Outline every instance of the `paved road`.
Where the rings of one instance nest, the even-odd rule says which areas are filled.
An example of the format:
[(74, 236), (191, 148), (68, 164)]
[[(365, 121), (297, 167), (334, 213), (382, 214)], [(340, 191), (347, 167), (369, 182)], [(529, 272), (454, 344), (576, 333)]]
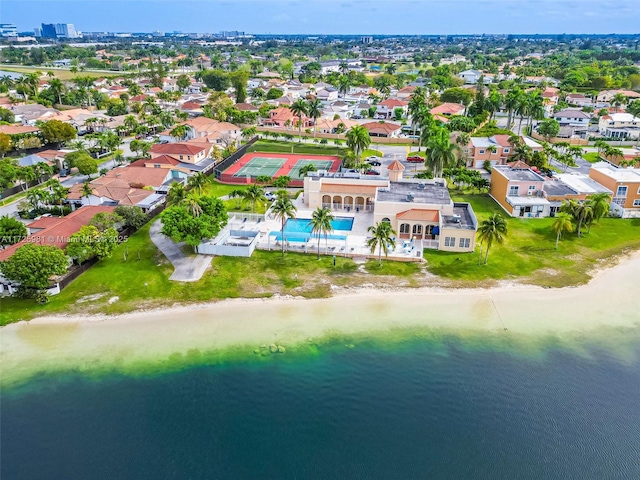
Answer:
[(209, 266), (213, 257), (206, 255), (197, 255), (193, 257), (188, 257), (182, 252), (180, 247), (184, 245), (184, 243), (177, 244), (160, 233), (162, 227), (160, 218), (152, 224), (150, 231), (150, 237), (153, 242), (174, 266), (174, 272), (169, 278), (174, 281), (193, 282), (200, 280), (205, 271)]

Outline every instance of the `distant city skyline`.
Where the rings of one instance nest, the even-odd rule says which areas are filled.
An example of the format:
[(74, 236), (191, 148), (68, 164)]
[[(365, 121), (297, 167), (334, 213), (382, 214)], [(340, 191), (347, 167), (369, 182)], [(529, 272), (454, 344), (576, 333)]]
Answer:
[(274, 0), (3, 0), (0, 4), (0, 21), (16, 24), (19, 31), (30, 31), (42, 23), (73, 23), (78, 31), (152, 32), (157, 31), (195, 33), (214, 33), (224, 30), (241, 30), (248, 33), (267, 34), (496, 34), (504, 33), (523, 34), (575, 34), (640, 33), (637, 0), (561, 0), (545, 0), (510, 2), (505, 0)]

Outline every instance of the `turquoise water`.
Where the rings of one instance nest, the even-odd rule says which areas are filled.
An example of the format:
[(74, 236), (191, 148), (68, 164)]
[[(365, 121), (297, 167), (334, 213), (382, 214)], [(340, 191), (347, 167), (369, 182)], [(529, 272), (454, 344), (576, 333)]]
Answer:
[(456, 337), (442, 336), (434, 340), (416, 339), (389, 346), (364, 340), (352, 346), (339, 341), (318, 348), (314, 355), (293, 353), (195, 366), (178, 372), (137, 377), (114, 374), (92, 379), (77, 373), (40, 376), (23, 385), (0, 391), (1, 478), (14, 480), (27, 479), (295, 479), (640, 479), (640, 345), (636, 345), (632, 361), (622, 362), (606, 350), (587, 345), (580, 356), (551, 344), (540, 357), (508, 353), (491, 344), (472, 345)]
[[(310, 224), (311, 219), (303, 219), (297, 218), (295, 219), (288, 219), (285, 225), (285, 233), (305, 233), (309, 234), (312, 232), (312, 228)], [(336, 217), (331, 222), (332, 230), (348, 231), (352, 230), (354, 219), (349, 217)]]

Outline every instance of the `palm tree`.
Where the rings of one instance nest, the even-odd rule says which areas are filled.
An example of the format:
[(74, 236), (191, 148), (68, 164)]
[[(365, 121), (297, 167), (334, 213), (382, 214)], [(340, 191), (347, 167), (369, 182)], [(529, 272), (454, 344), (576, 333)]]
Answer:
[(299, 98), (289, 107), (292, 113), (298, 117), (299, 141), (301, 141), (302, 117), (303, 115), (307, 113), (307, 103), (301, 98)]
[(253, 137), (257, 134), (257, 128), (254, 126), (242, 129), (242, 137), (246, 140)]
[(172, 205), (176, 205), (181, 203), (185, 198), (187, 194), (184, 184), (179, 182), (174, 182), (171, 186), (167, 194), (167, 204)]
[(444, 168), (457, 164), (457, 154), (460, 150), (459, 146), (450, 142), (449, 134), (448, 130), (442, 127), (436, 127), (433, 134), (427, 144), (427, 151), (424, 163), (428, 166), (435, 177), (440, 177)]
[(483, 244), (486, 244), (486, 250), (484, 262), (485, 266), (487, 264), (489, 251), (493, 243), (497, 243), (502, 244), (507, 234), (508, 227), (504, 218), (498, 213), (494, 213), (491, 217), (481, 222), (478, 232), (478, 237)]
[(188, 180), (187, 185), (189, 188), (196, 189), (198, 193), (201, 193), (202, 187), (206, 185), (209, 181), (207, 176), (200, 172), (197, 172), (191, 176)]
[(189, 129), (190, 128), (186, 125), (182, 124), (176, 126), (169, 132), (170, 136), (178, 140), (181, 140), (185, 138)]
[(88, 180), (84, 182), (81, 190), (81, 198), (82, 198), (86, 197), (89, 202), (89, 196), (93, 195), (93, 190)]
[(362, 153), (371, 143), (371, 139), (368, 130), (364, 127), (360, 125), (355, 125), (347, 132), (346, 137), (346, 141), (347, 145), (356, 156), (359, 161)]
[(304, 166), (303, 166), (299, 169), (298, 176), (300, 178), (305, 177), (308, 173), (317, 171), (317, 169), (315, 165), (311, 163)]
[(307, 113), (309, 117), (313, 119), (314, 123), (314, 138), (316, 137), (317, 121), (322, 115), (322, 105), (319, 99), (315, 98), (307, 102)]
[(520, 105), (523, 94), (522, 90), (517, 89), (513, 89), (508, 92), (505, 98), (505, 107), (508, 111), (508, 119), (507, 128), (510, 129), (511, 127), (514, 112), (518, 107)]
[(201, 205), (199, 203), (199, 197), (193, 193), (189, 193), (182, 201), (181, 204), (186, 208), (189, 213), (195, 217), (199, 217), (203, 212)]
[(516, 106), (515, 112), (520, 118), (518, 129), (518, 134), (521, 135), (521, 130), (522, 122), (525, 117), (528, 117), (531, 111), (531, 99), (527, 94), (523, 94), (518, 97), (518, 102)]
[(231, 199), (236, 199), (236, 208), (240, 209), (240, 199), (244, 199), (244, 189), (235, 189), (230, 192), (229, 191), (228, 198)]
[(556, 240), (555, 249), (558, 250), (559, 240), (562, 234), (566, 232), (572, 232), (574, 227), (573, 224), (573, 218), (567, 213), (560, 213), (555, 217), (551, 227), (553, 231), (556, 235)]
[(594, 144), (594, 145), (598, 150), (598, 155), (600, 158), (605, 150), (609, 147), (608, 143), (603, 140), (596, 140)]
[(335, 219), (332, 213), (327, 207), (319, 207), (312, 213), (312, 217), (309, 225), (312, 229), (312, 233), (318, 235), (318, 252), (317, 250), (318, 261), (320, 258), (320, 245), (321, 235), (324, 235), (326, 243), (328, 244), (328, 235), (333, 229), (331, 222)]
[(253, 184), (243, 191), (243, 199), (251, 204), (252, 213), (255, 213), (255, 207), (256, 203), (262, 202), (266, 201), (265, 193), (263, 188), (255, 184)]
[(581, 237), (581, 228), (583, 225), (590, 226), (594, 219), (593, 208), (589, 201), (579, 202), (574, 211), (575, 213), (574, 217), (578, 223), (577, 228), (577, 233), (578, 237)]
[(619, 107), (626, 103), (626, 99), (625, 95), (621, 93), (618, 93), (613, 96), (611, 104), (616, 110), (617, 111), (619, 111)]
[(56, 78), (52, 78), (52, 79), (48, 81), (49, 85), (49, 91), (53, 92), (54, 94), (58, 99), (58, 104), (61, 105), (62, 103), (61, 96), (64, 90), (64, 85), (61, 80)]
[(609, 193), (600, 193), (589, 196), (588, 200), (590, 201), (593, 211), (593, 216), (595, 221), (599, 223), (600, 217), (601, 218), (609, 212), (610, 208), (610, 203), (611, 199)]
[(379, 266), (382, 265), (381, 257), (383, 250), (386, 258), (388, 256), (389, 250), (395, 248), (395, 241), (394, 237), (396, 233), (392, 228), (390, 222), (378, 222), (375, 226), (369, 226), (368, 231), (372, 237), (367, 242), (367, 246), (369, 246), (372, 254), (374, 253), (376, 248), (378, 248)]
[(295, 218), (296, 212), (296, 208), (288, 197), (283, 195), (278, 195), (278, 197), (271, 208), (271, 211), (274, 216), (281, 221), (281, 233), (282, 255), (284, 257), (285, 247), (285, 239), (284, 232), (286, 221), (290, 218)]

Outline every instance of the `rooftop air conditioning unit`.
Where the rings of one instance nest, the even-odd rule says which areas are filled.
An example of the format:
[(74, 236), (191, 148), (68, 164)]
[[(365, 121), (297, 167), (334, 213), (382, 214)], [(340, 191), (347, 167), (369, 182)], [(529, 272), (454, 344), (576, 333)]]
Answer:
[(407, 201), (409, 202), (413, 202), (414, 198), (414, 195), (410, 193), (408, 194), (407, 195)]
[(461, 223), (461, 216), (459, 215), (453, 215), (453, 222), (456, 223)]
[(528, 190), (527, 194), (528, 196), (532, 196), (533, 192), (532, 190)]

